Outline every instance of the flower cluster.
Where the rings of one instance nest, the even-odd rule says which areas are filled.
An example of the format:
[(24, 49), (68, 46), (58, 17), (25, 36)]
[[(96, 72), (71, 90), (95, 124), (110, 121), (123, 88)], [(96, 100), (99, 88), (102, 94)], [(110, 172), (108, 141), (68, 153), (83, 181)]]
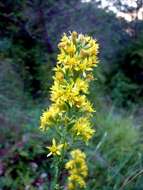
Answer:
[(83, 141), (87, 142), (93, 135), (95, 131), (95, 130), (90, 127), (91, 125), (91, 123), (90, 123), (88, 118), (86, 117), (80, 117), (75, 123), (72, 129), (72, 130), (77, 136), (82, 137), (80, 138), (84, 140)]
[[(52, 103), (48, 109), (42, 114), (41, 119), (41, 123), (40, 128), (43, 130), (53, 129), (54, 128), (58, 135), (56, 136), (58, 143), (57, 145), (54, 138), (53, 140), (53, 145), (47, 149), (51, 152), (47, 155), (60, 156), (65, 148), (64, 144), (66, 143), (70, 146), (69, 139), (73, 139), (70, 142), (74, 142), (74, 140), (80, 140), (86, 143), (91, 139), (95, 131), (92, 126), (90, 121), (92, 117), (94, 110), (92, 105), (86, 96), (89, 94), (89, 85), (90, 81), (94, 79), (92, 73), (93, 68), (97, 66), (98, 61), (97, 57), (98, 49), (98, 43), (92, 38), (88, 36), (81, 34), (77, 34), (77, 32), (73, 32), (68, 36), (64, 34), (58, 46), (60, 51), (60, 52), (57, 58), (57, 65), (55, 69), (55, 73), (53, 86), (51, 88), (51, 96), (50, 98)], [(80, 150), (76, 150), (71, 153), (73, 159), (66, 164), (66, 168), (70, 170), (69, 182), (68, 189), (74, 189), (76, 183), (81, 187), (85, 186), (84, 178), (87, 174), (87, 168), (84, 160), (85, 158), (84, 154)], [(76, 163), (80, 162), (78, 170), (75, 166), (69, 164)], [(83, 168), (84, 168), (86, 172), (82, 176)], [(58, 139), (57, 137), (60, 133), (60, 138)], [(78, 155), (78, 159), (76, 159), (76, 154)]]
[(71, 151), (71, 155), (72, 159), (71, 160), (67, 162), (65, 167), (69, 170), (69, 175), (70, 173), (68, 180), (68, 189), (71, 190), (79, 189), (79, 187), (81, 188), (85, 188), (86, 186), (84, 179), (87, 175), (88, 173), (88, 169), (85, 161), (86, 155), (78, 149)]
[(97, 57), (98, 49), (98, 45), (95, 40), (88, 36), (85, 36), (81, 34), (79, 35), (75, 32), (73, 32), (69, 38), (65, 33), (64, 35), (60, 42), (58, 46), (61, 51), (61, 52), (58, 56), (58, 63), (59, 63), (64, 66), (65, 69), (69, 69), (71, 71), (80, 71), (84, 73), (87, 71), (92, 71), (93, 67), (96, 66), (97, 62), (98, 62)]

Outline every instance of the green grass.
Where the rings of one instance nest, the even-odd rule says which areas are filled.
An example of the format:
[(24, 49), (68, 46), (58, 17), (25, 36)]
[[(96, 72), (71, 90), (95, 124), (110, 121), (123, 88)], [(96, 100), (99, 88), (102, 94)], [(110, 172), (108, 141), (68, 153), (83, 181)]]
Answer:
[(136, 127), (134, 121), (133, 116), (125, 116), (119, 113), (115, 113), (114, 109), (109, 109), (104, 112), (97, 112), (96, 116), (96, 120), (94, 122), (96, 126), (97, 130), (96, 135), (89, 149), (87, 149), (87, 153), (88, 151), (90, 156), (89, 158), (90, 174), (89, 185), (89, 189), (110, 190), (110, 189), (115, 190), (124, 189), (129, 190), (133, 190), (138, 188), (138, 186), (141, 190), (143, 185), (140, 180), (142, 176), (141, 174), (135, 178), (135, 176), (138, 172), (142, 170), (143, 166), (142, 164), (143, 158), (143, 153), (142, 155), (143, 147), (141, 141), (140, 131)]

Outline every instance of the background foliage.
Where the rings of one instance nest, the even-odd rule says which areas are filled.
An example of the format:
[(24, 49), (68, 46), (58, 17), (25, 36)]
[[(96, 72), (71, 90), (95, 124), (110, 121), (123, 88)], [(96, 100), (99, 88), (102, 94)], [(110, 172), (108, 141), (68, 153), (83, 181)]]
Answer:
[[(116, 16), (113, 12), (109, 11), (108, 7), (104, 8), (100, 6), (101, 1), (92, 1), (88, 3), (83, 3), (78, 0), (58, 0), (24, 0), (20, 1), (14, 0), (1, 0), (0, 5), (0, 86), (0, 127), (1, 131), (0, 136), (0, 189), (5, 190), (17, 190), (48, 189), (51, 178), (50, 173), (50, 160), (46, 158), (47, 152), (45, 148), (49, 143), (50, 137), (44, 134), (39, 131), (39, 118), (42, 112), (49, 104), (49, 92), (52, 82), (53, 68), (56, 64), (57, 44), (63, 32), (67, 32), (71, 30), (88, 34), (96, 38), (100, 45), (100, 64), (95, 73), (96, 80), (92, 82), (90, 98), (95, 106), (97, 111), (93, 120), (96, 130), (96, 134), (92, 142), (87, 149), (90, 172), (88, 180), (88, 189), (111, 190), (117, 190), (121, 189), (132, 190), (139, 190), (143, 189), (143, 176), (142, 133), (143, 123), (142, 125), (143, 101), (142, 97), (143, 91), (143, 23), (136, 17), (134, 21), (129, 22)], [(124, 7), (123, 11), (130, 13), (131, 7)], [(116, 7), (122, 9), (118, 1), (113, 1)]]

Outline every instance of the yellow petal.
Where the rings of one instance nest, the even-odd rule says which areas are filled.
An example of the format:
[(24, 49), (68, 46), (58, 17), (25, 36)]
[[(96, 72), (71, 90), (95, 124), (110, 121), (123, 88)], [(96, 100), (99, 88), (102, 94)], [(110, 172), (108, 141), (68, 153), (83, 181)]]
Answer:
[(56, 146), (56, 142), (54, 138), (53, 138), (52, 142), (54, 146)]

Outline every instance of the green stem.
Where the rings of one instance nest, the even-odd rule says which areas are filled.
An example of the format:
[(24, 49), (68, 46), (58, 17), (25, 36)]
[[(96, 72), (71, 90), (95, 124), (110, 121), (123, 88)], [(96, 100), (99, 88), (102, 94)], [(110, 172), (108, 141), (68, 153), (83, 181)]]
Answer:
[[(61, 153), (61, 156), (60, 157), (56, 157), (55, 156), (54, 161), (55, 174), (54, 179), (52, 185), (52, 190), (60, 190), (60, 184), (58, 183), (61, 172), (62, 167), (64, 162), (65, 151), (65, 147), (64, 147)], [(66, 141), (66, 132), (67, 134), (65, 127), (64, 130), (62, 132), (57, 130), (59, 134), (63, 134), (59, 136), (62, 138), (61, 139), (61, 143), (65, 145)]]
[(52, 185), (52, 190), (60, 190), (59, 187), (58, 181), (59, 171), (59, 163), (57, 159), (58, 158), (55, 158), (53, 163), (54, 165), (54, 171), (55, 169), (54, 174), (55, 172), (54, 179)]

